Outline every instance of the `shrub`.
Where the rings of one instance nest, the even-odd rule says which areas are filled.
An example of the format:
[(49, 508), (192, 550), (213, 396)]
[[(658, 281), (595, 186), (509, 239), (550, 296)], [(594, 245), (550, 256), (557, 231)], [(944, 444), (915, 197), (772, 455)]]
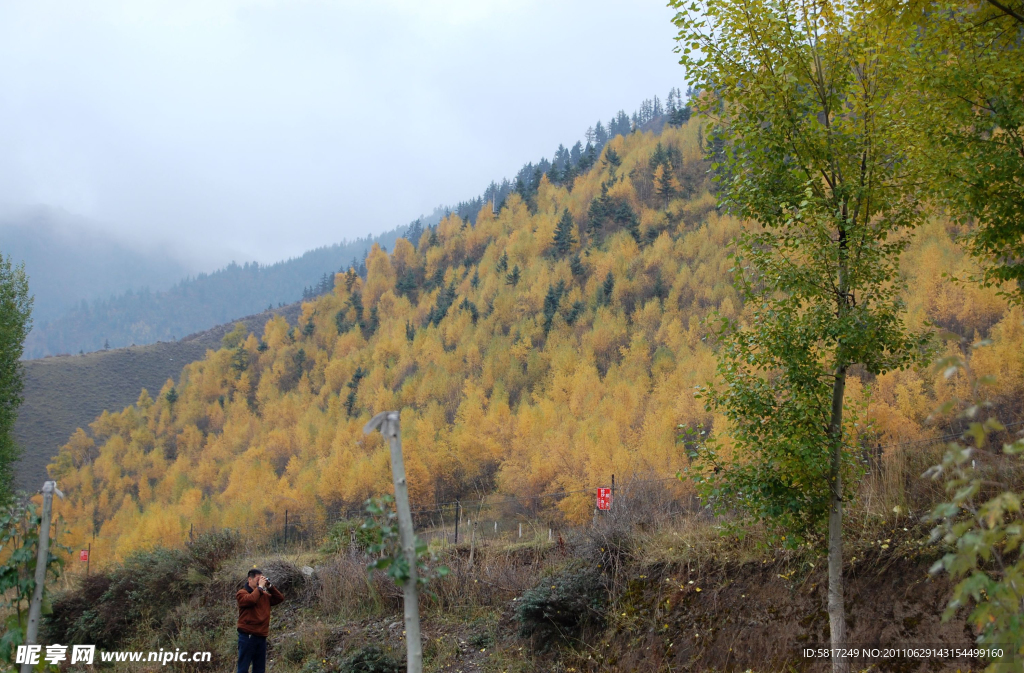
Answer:
[(576, 635), (586, 625), (599, 625), (603, 622), (608, 592), (602, 574), (594, 567), (578, 563), (572, 563), (550, 576), (542, 579), (538, 585), (527, 591), (518, 599), (514, 617), (520, 626), (520, 635), (524, 637), (535, 636), (543, 637)]
[(144, 626), (157, 627), (173, 608), (187, 597), (192, 588), (185, 580), (192, 556), (184, 550), (158, 548), (134, 553), (120, 566), (116, 567), (106, 574), (93, 576), (83, 581), (78, 590), (63, 594), (54, 601), (53, 612), (47, 619), (47, 630), (56, 642), (87, 642), (106, 649), (114, 649), (137, 629)]
[(239, 545), (239, 538), (236, 534), (229, 531), (203, 533), (188, 544), (188, 550), (195, 565), (204, 570), (208, 576), (212, 576), (221, 566), (225, 561), (232, 557)]
[(358, 649), (339, 661), (331, 659), (319, 659), (315, 658), (308, 660), (302, 669), (302, 673), (403, 673), (406, 669), (406, 663), (402, 660), (396, 659), (379, 647), (374, 645), (369, 645)]
[(321, 553), (333, 554), (348, 550), (354, 533), (356, 546), (359, 551), (365, 551), (373, 542), (372, 532), (362, 527), (363, 520), (355, 520), (345, 519), (336, 522), (328, 532), (320, 548)]
[(264, 562), (260, 567), (264, 575), (270, 579), (273, 585), (279, 589), (288, 600), (302, 599), (300, 595), (307, 582), (307, 577), (298, 567), (291, 563), (280, 559), (275, 559)]
[(377, 646), (369, 645), (358, 650), (343, 660), (339, 669), (339, 673), (402, 673), (406, 667), (405, 662), (392, 657)]

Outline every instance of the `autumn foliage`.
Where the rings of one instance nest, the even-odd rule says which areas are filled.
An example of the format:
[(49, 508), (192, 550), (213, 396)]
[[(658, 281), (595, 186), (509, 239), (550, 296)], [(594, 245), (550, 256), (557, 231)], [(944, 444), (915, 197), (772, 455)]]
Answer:
[[(696, 119), (661, 133), (639, 132), (609, 140), (595, 166), (568, 185), (553, 186), (544, 177), (527, 203), (515, 193), (494, 216), (487, 203), (473, 225), (452, 214), (413, 244), (401, 238), (389, 253), (375, 246), (366, 260), (367, 275), (337, 274), (334, 292), (307, 302), (296, 327), (279, 318), (188, 367), (155, 396), (143, 391), (134, 407), (104, 414), (71, 437), (49, 469), (69, 498), (58, 507), (72, 529), (70, 545), (91, 540), (99, 558), (120, 558), (139, 546), (180, 543), (191, 527), (260, 529), (287, 509), (323, 519), (391, 489), (387, 447), (378, 435), (363, 436), (362, 425), (378, 410), (399, 409), (413, 507), (502, 493), (528, 496), (556, 491), (583, 491), (606, 482), (610, 474), (670, 478), (688, 462), (685, 448), (676, 441), (679, 426), (716, 425), (692, 391), (714, 378), (715, 356), (704, 321), (713, 310), (742, 320), (743, 308), (730, 281), (728, 245), (742, 224), (716, 210)], [(974, 358), (978, 371), (998, 368), (1001, 399), (1020, 400), (1024, 387), (1024, 334), (1018, 309), (1011, 313), (995, 290), (951, 283), (939, 274), (972, 272), (950, 226), (936, 218), (919, 230), (902, 263), (909, 280), (908, 322), (919, 326), (928, 321), (968, 335), (991, 336), (996, 346)], [(889, 453), (940, 431), (923, 423), (938, 401), (957, 394), (957, 380), (914, 370), (850, 380), (847, 403), (867, 405), (865, 440)], [(577, 523), (591, 515), (593, 497), (584, 491), (561, 499), (552, 515)]]

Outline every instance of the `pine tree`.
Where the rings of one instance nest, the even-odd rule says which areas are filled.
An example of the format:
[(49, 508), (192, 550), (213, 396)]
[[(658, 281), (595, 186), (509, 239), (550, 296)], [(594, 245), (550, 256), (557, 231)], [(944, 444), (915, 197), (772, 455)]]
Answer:
[(584, 303), (580, 301), (575, 301), (569, 311), (568, 311), (562, 316), (568, 326), (572, 326), (585, 309)]
[(345, 406), (347, 417), (351, 418), (355, 412), (355, 407), (357, 391), (360, 382), (368, 373), (360, 367), (357, 367), (350, 382), (346, 385), (350, 391), (346, 397)]
[(520, 279), (520, 270), (518, 266), (519, 265), (515, 265), (510, 273), (506, 277), (506, 284), (516, 287)]
[(688, 122), (692, 114), (690, 106), (682, 106), (673, 111), (670, 115), (667, 123), (671, 126), (678, 127)]
[(556, 285), (550, 286), (545, 298), (543, 308), (543, 326), (545, 337), (549, 332), (553, 322), (553, 318), (557, 313), (560, 302), (566, 288), (564, 280), (559, 280)]
[(554, 238), (553, 242), (557, 256), (562, 257), (569, 253), (572, 247), (576, 242), (573, 235), (573, 221), (568, 209), (564, 209), (561, 217), (555, 229)]
[(454, 301), (456, 294), (453, 282), (449, 287), (443, 289), (438, 293), (435, 305), (432, 309), (428, 318), (428, 322), (438, 326), (443, 318), (446, 316), (449, 309)]
[(410, 226), (406, 236), (407, 240), (415, 247), (417, 246), (421, 235), (422, 235), (423, 231), (422, 223), (420, 219), (416, 219)]
[(496, 271), (499, 273), (505, 273), (508, 269), (508, 258), (507, 251), (503, 251), (501, 256), (500, 256), (496, 266)]
[(553, 184), (560, 184), (561, 180), (561, 174), (556, 164), (553, 162), (547, 173), (548, 180)]
[(664, 284), (661, 273), (660, 272), (656, 275), (652, 290), (653, 292), (653, 296), (662, 300), (666, 298), (668, 294), (668, 291)]
[(352, 326), (347, 319), (347, 309), (340, 309), (335, 315), (335, 322), (339, 335), (348, 332)]
[(349, 298), (348, 303), (353, 309), (355, 317), (355, 322), (360, 328), (364, 328), (363, 313), (364, 308), (361, 299), (361, 293), (357, 291), (352, 293), (351, 297)]
[(621, 158), (613, 148), (609, 148), (605, 153), (602, 162), (609, 167), (612, 173), (614, 173), (614, 169), (621, 165)]
[(607, 183), (602, 182), (601, 187), (601, 195), (592, 201), (588, 210), (588, 232), (592, 237), (599, 232), (610, 213), (610, 208)]
[(655, 170), (655, 186), (657, 195), (664, 199), (666, 209), (671, 199), (676, 193), (676, 183), (671, 164), (666, 161)]
[(479, 317), (479, 312), (476, 306), (473, 302), (469, 301), (468, 298), (464, 298), (462, 302), (459, 306), (460, 309), (468, 311), (470, 314), (471, 320), (475, 325)]
[(413, 270), (409, 269), (399, 278), (396, 284), (396, 292), (400, 295), (410, 297), (416, 288), (416, 278)]
[(412, 342), (415, 337), (415, 328), (411, 322), (407, 321), (406, 324), (406, 337), (408, 341)]
[(576, 166), (572, 164), (566, 165), (566, 167), (562, 175), (562, 182), (571, 193), (574, 181), (578, 173)]
[(615, 223), (626, 229), (638, 244), (641, 243), (641, 235), (639, 227), (639, 223), (635, 213), (627, 202), (622, 202), (615, 211), (614, 216)]
[(368, 320), (365, 327), (366, 336), (368, 337), (374, 334), (379, 326), (379, 322), (378, 307), (376, 306), (371, 307)]
[(570, 260), (570, 270), (573, 276), (577, 278), (582, 278), (586, 273), (586, 269), (582, 262), (579, 254), (577, 252)]
[(606, 304), (610, 303), (614, 286), (614, 280), (613, 273), (609, 271), (604, 282), (602, 284), (599, 290), (598, 304)]

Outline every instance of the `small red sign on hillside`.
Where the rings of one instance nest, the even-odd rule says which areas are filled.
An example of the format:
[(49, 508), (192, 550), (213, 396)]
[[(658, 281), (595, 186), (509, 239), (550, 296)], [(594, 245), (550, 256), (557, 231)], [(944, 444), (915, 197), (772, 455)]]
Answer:
[(611, 488), (599, 487), (597, 489), (596, 504), (597, 509), (602, 510), (609, 510), (611, 506), (612, 496)]
[(89, 551), (85, 550), (80, 550), (79, 560), (85, 562), (89, 560)]

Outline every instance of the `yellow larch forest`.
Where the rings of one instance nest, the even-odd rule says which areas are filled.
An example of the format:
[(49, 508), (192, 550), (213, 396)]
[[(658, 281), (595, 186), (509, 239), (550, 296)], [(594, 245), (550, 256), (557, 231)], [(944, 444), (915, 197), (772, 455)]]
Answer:
[[(567, 188), (543, 180), (535, 193), (511, 196), (496, 216), (487, 204), (473, 225), (451, 215), (421, 237), (417, 248), (402, 238), (389, 253), (375, 247), (366, 259), (367, 277), (338, 273), (333, 293), (307, 302), (294, 329), (279, 318), (267, 323), (262, 335), (237, 333), (153, 396), (143, 391), (134, 407), (105, 414), (72, 436), (48, 469), (69, 498), (56, 506), (72, 532), (60, 541), (75, 548), (91, 541), (99, 559), (114, 560), (149, 544), (179, 544), (194, 527), (259, 529), (286, 509), (323, 518), (391, 490), (388, 451), (378, 434), (364, 437), (361, 428), (372, 413), (399, 408), (411, 495), (415, 506), (502, 493), (526, 496), (602, 486), (610, 474), (669, 477), (688, 464), (677, 438), (677, 425), (716, 425), (693, 395), (694, 387), (714, 379), (715, 359), (705, 320), (714, 310), (733, 317), (744, 310), (731, 284), (729, 242), (742, 224), (717, 210), (701, 147), (698, 120), (681, 127), (619, 136), (607, 143), (597, 164)], [(999, 374), (995, 396), (1020, 406), (1024, 384), (1024, 330), (1019, 309), (1010, 311), (996, 292), (940, 277), (943, 271), (961, 275), (972, 270), (949, 225), (936, 218), (919, 230), (905, 258), (908, 322), (918, 326), (926, 320), (967, 336), (989, 336), (995, 345), (974, 355), (977, 371)], [(898, 372), (850, 383), (848, 405), (867, 405), (867, 423), (858, 430), (861, 440), (885, 447), (942, 434), (942, 424), (924, 424), (938, 402), (967, 392), (928, 369)], [(561, 499), (550, 515), (577, 523), (590, 515), (593, 496), (580, 493)], [(556, 246), (556, 228), (567, 210), (572, 220), (571, 239)]]

